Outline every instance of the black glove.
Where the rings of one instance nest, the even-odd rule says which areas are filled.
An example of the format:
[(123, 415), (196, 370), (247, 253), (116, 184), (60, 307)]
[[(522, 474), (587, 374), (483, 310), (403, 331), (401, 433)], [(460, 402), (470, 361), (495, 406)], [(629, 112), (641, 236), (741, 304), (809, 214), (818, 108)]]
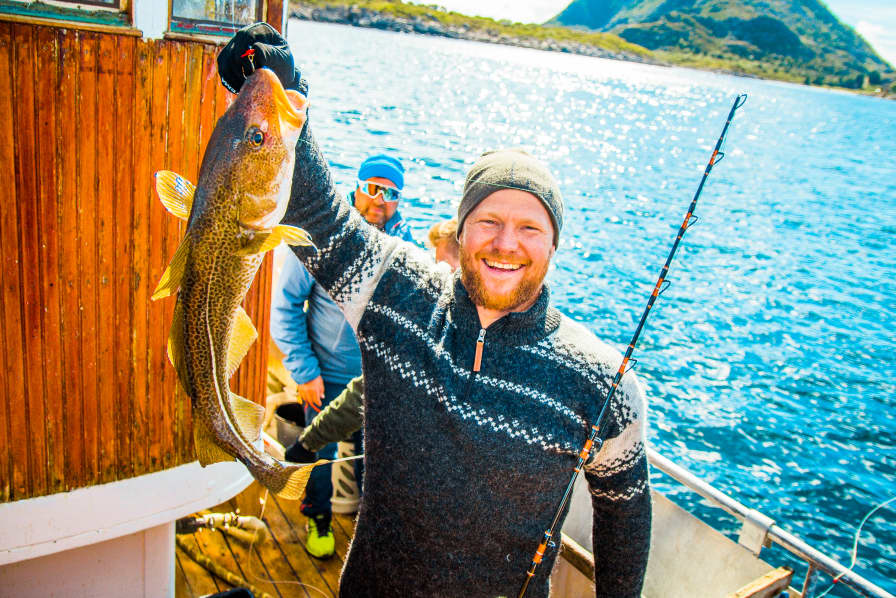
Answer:
[(316, 461), (316, 453), (309, 451), (301, 444), (301, 440), (298, 440), (285, 451), (285, 459), (288, 461), (298, 463), (312, 463)]
[(246, 78), (259, 68), (266, 67), (273, 71), (286, 89), (293, 89), (307, 96), (308, 87), (294, 63), (294, 59), (285, 39), (267, 23), (259, 22), (240, 29), (221, 51), (217, 58), (218, 71), (224, 86), (233, 93), (238, 93)]

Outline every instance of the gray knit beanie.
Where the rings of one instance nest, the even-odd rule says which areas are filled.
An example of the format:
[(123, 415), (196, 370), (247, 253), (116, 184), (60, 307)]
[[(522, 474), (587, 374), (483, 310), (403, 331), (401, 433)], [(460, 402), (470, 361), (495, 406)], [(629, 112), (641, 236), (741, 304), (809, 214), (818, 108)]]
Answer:
[(558, 246), (563, 220), (563, 204), (561, 194), (554, 178), (543, 164), (521, 149), (514, 148), (483, 153), (471, 168), (466, 177), (462, 199), (458, 209), (458, 237), (462, 229), (465, 219), (474, 208), (486, 197), (501, 189), (516, 189), (529, 192), (541, 200), (551, 219), (554, 229), (554, 246)]

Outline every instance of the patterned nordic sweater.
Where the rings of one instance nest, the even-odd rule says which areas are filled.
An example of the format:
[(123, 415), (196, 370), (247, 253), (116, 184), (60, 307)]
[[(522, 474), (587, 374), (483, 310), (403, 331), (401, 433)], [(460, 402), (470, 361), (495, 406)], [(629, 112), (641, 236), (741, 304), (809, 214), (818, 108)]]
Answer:
[[(537, 545), (549, 524), (622, 355), (550, 306), (547, 286), (530, 311), (506, 315), (482, 332), (476, 310), (458, 277), (413, 245), (383, 234), (366, 223), (335, 190), (328, 170), (307, 125), (298, 145), (291, 201), (284, 222), (306, 228), (319, 249), (295, 248), (296, 254), (344, 311), (360, 342), (365, 380), (365, 461), (364, 496), (340, 584), (340, 597), (446, 598), (516, 596)], [(639, 597), (650, 538), (650, 507), (644, 439), (644, 397), (633, 375), (628, 374), (617, 392), (602, 436), (609, 439), (585, 472), (592, 494), (597, 597)], [(529, 587), (528, 596), (546, 598), (556, 551), (549, 551)], [(477, 339), (485, 334), (480, 371), (472, 372)]]

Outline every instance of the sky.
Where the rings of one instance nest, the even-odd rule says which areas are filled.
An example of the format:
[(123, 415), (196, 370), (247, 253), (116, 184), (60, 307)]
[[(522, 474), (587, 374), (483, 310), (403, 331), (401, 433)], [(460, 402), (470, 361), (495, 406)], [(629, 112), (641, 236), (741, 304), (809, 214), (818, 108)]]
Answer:
[[(842, 21), (857, 30), (875, 49), (881, 57), (896, 67), (896, 0), (824, 0), (832, 12)], [(433, 3), (464, 14), (512, 20), (512, 21), (541, 23), (554, 16), (569, 4), (571, 0), (413, 0), (418, 3)]]

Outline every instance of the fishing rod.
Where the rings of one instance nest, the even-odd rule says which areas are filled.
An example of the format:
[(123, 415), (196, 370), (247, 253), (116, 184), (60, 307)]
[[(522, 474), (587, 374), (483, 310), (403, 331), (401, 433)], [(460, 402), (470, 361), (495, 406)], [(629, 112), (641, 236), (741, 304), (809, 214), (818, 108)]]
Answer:
[(584, 464), (594, 451), (600, 452), (603, 442), (599, 435), (608, 411), (608, 407), (622, 378), (651, 309), (657, 298), (666, 289), (663, 285), (674, 255), (686, 230), (691, 226), (696, 205), (705, 183), (714, 165), (721, 161), (725, 154), (720, 150), (736, 110), (742, 106), (748, 97), (745, 93), (736, 97), (696, 192), (691, 203), (644, 311), (605, 399), (596, 421), (580, 453), (570, 481), (565, 490), (550, 526), (545, 532), (541, 542), (536, 550), (517, 598), (523, 598), (539, 564), (543, 559), (548, 547), (555, 548), (553, 539), (558, 523), (570, 499), (574, 484)]

